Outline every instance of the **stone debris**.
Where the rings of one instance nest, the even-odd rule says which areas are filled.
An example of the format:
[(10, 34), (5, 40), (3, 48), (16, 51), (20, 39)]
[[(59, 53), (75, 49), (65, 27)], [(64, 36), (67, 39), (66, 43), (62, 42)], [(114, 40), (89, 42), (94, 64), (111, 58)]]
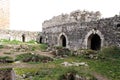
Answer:
[(15, 61), (17, 62), (13, 62), (17, 64), (22, 62), (19, 61)]
[(87, 66), (89, 65), (85, 62), (79, 62), (81, 63), (74, 62), (70, 63), (68, 62), (65, 62), (61, 63), (61, 64), (67, 67), (70, 66)]
[(84, 62), (76, 63), (78, 62), (71, 62), (76, 66), (88, 66), (88, 64)]

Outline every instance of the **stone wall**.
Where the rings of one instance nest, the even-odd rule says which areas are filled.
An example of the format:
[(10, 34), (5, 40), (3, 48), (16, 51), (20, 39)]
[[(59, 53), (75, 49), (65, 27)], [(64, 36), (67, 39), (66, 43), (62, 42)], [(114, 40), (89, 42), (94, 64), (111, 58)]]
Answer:
[(8, 29), (9, 27), (9, 21), (10, 23), (9, 18), (9, 13), (10, 15), (9, 10), (9, 0), (0, 0), (0, 29)]
[(41, 32), (37, 32), (23, 31), (9, 30), (0, 30), (0, 39), (14, 40), (15, 40), (23, 41), (23, 36), (24, 38), (25, 43), (26, 42), (31, 40), (35, 40), (36, 41), (38, 37), (38, 34)]
[(98, 11), (94, 12), (92, 10), (91, 12), (87, 11), (83, 10), (85, 11), (75, 10), (77, 11), (74, 11), (69, 14), (63, 14), (56, 16), (55, 15), (52, 19), (44, 21), (42, 25), (43, 25), (44, 28), (54, 26), (63, 24), (67, 23), (76, 22), (86, 22), (95, 21), (99, 19), (100, 19), (101, 15), (102, 14)]
[(54, 27), (54, 25), (49, 27), (44, 27), (43, 25), (43, 39), (44, 43), (47, 43), (51, 46), (60, 46), (60, 36), (63, 35), (65, 36), (66, 40), (66, 47), (73, 49), (85, 48), (89, 48), (88, 45), (88, 39), (91, 35), (96, 34), (100, 37), (101, 43), (101, 47), (105, 46), (114, 45), (119, 46), (120, 48), (120, 17), (118, 16), (114, 16), (114, 17), (102, 19), (96, 20), (98, 21), (82, 22), (72, 22), (59, 25), (55, 25)]

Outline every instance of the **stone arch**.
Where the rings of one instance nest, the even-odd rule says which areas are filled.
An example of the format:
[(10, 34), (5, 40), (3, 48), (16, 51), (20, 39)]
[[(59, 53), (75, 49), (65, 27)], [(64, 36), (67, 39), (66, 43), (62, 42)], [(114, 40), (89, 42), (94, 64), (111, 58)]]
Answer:
[(40, 35), (39, 42), (40, 43), (44, 42), (43, 41), (42, 35), (41, 37)]
[(118, 23), (117, 26), (117, 28), (120, 27), (120, 23)]
[(99, 35), (95, 34), (91, 34), (88, 38), (87, 45), (89, 49), (96, 50), (100, 50), (101, 46), (101, 40)]
[(25, 42), (25, 34), (22, 34), (22, 42)]
[(68, 39), (66, 34), (65, 33), (61, 33), (58, 38), (58, 44), (59, 46), (68, 47)]
[(85, 43), (85, 48), (88, 49), (98, 50), (102, 48), (100, 47), (103, 47), (103, 44), (104, 38), (102, 34), (99, 30), (92, 29), (92, 30), (88, 32), (89, 33), (85, 36), (84, 45)]

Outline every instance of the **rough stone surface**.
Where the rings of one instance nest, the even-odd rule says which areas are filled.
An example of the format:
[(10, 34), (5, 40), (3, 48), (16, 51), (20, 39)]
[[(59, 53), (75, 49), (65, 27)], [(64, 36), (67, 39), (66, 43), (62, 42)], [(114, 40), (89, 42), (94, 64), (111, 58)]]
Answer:
[(98, 11), (94, 12), (84, 11), (86, 10), (83, 11), (77, 10), (75, 11), (74, 11), (69, 14), (63, 14), (56, 16), (55, 15), (52, 19), (44, 21), (44, 23), (42, 24), (44, 28), (47, 27), (53, 26), (54, 24), (54, 26), (63, 24), (67, 23), (76, 22), (80, 22), (78, 21), (83, 22), (87, 22), (94, 21), (98, 20), (101, 16), (101, 13)]
[(101, 42), (100, 46), (102, 47), (106, 46), (115, 45), (120, 47), (120, 16), (116, 15), (116, 16), (108, 18), (102, 19), (100, 19), (96, 21), (91, 21), (87, 22), (85, 21), (81, 22), (83, 21), (74, 22), (64, 23), (64, 22), (58, 25), (54, 25), (48, 24), (47, 27), (43, 25), (43, 29), (42, 33), (43, 33), (42, 39), (43, 37), (43, 42), (49, 44), (51, 46), (61, 46), (60, 43), (60, 39), (61, 35), (64, 35), (66, 39), (66, 47), (71, 49), (75, 49), (76, 51), (76, 49), (85, 48), (89, 48), (88, 42), (89, 44), (88, 40), (91, 35), (97, 34), (100, 38)]
[(24, 41), (26, 42), (31, 40), (35, 40), (36, 41), (38, 37), (38, 34), (41, 32), (34, 32), (26, 31), (22, 31), (8, 30), (0, 30), (0, 39), (14, 40), (23, 41), (23, 34), (24, 36)]

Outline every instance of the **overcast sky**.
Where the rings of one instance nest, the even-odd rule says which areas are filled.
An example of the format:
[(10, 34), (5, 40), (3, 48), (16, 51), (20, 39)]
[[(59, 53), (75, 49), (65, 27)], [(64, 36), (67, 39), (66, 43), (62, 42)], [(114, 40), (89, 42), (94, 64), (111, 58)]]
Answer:
[(44, 20), (52, 18), (54, 16), (56, 16), (62, 13), (69, 13), (75, 10), (79, 10), (77, 9), (83, 10), (96, 11), (100, 11), (102, 13), (102, 17), (111, 17), (115, 15), (115, 14), (119, 14), (120, 10), (120, 1), (118, 0), (10, 0), (10, 29), (19, 30), (37, 31), (42, 31), (42, 23)]

